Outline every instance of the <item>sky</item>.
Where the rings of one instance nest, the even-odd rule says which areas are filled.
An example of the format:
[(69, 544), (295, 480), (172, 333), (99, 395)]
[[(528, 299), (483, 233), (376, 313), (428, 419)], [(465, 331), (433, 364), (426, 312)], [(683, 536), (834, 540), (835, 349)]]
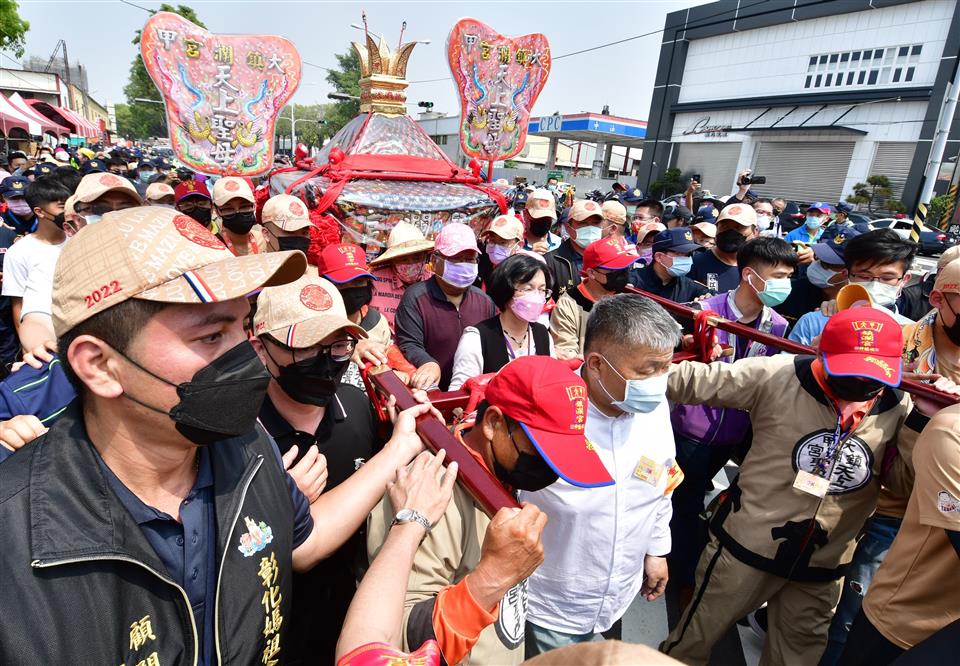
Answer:
[[(459, 101), (446, 62), (445, 38), (458, 18), (471, 17), (484, 21), (500, 33), (512, 36), (540, 31), (548, 38), (553, 57), (648, 33), (652, 34), (595, 51), (555, 60), (548, 81), (533, 110), (534, 116), (562, 113), (599, 112), (606, 103), (612, 115), (647, 120), (666, 14), (705, 2), (701, 0), (607, 2), (519, 1), (453, 2), (425, 2), (388, 0), (357, 2), (218, 0), (196, 0), (170, 3), (190, 5), (212, 33), (256, 33), (281, 35), (294, 42), (304, 62), (302, 82), (293, 100), (297, 104), (326, 103), (330, 87), (323, 67), (336, 67), (335, 53), (348, 51), (350, 41), (362, 39), (362, 33), (349, 25), (361, 22), (361, 10), (366, 11), (371, 32), (384, 35), (391, 46), (397, 43), (402, 21), (408, 21), (404, 40), (432, 40), (415, 48), (408, 67), (408, 102), (431, 101), (438, 112), (459, 113)], [(59, 39), (66, 39), (71, 66), (79, 62), (88, 70), (89, 94), (103, 104), (125, 101), (122, 90), (127, 81), (130, 63), (139, 50), (130, 41), (149, 16), (148, 12), (117, 0), (20, 0), (20, 16), (30, 22), (25, 55), (50, 56)], [(161, 2), (129, 0), (140, 8), (157, 9)], [(8, 52), (0, 57), (3, 68), (17, 68)]]

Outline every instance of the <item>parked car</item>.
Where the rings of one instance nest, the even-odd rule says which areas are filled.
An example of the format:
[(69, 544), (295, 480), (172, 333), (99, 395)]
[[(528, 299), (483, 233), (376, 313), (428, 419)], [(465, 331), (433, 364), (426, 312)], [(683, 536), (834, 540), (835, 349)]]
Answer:
[[(932, 256), (938, 255), (951, 246), (947, 235), (941, 230), (928, 227), (924, 225), (921, 229), (919, 241), (919, 251), (921, 255)], [(882, 218), (870, 221), (874, 229), (888, 228), (893, 229), (900, 237), (906, 240), (910, 240), (913, 223), (911, 219)]]

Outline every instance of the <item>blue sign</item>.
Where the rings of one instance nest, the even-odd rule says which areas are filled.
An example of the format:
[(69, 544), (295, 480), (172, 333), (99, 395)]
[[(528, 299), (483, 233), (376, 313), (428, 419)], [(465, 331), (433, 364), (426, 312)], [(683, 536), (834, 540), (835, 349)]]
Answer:
[(614, 121), (597, 117), (593, 118), (587, 117), (568, 118), (561, 116), (546, 116), (530, 121), (528, 127), (529, 133), (579, 131), (588, 131), (631, 138), (645, 138), (646, 128)]

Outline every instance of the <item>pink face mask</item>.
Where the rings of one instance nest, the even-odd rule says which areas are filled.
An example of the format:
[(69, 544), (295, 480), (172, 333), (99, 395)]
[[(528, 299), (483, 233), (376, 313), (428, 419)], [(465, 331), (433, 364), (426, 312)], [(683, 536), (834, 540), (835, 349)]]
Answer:
[(542, 313), (546, 300), (544, 294), (538, 291), (533, 291), (514, 297), (510, 303), (510, 309), (517, 317), (525, 321), (533, 323), (537, 321)]
[(399, 263), (394, 265), (394, 270), (398, 278), (405, 284), (412, 284), (422, 280), (429, 276), (423, 263), (418, 262), (412, 263)]

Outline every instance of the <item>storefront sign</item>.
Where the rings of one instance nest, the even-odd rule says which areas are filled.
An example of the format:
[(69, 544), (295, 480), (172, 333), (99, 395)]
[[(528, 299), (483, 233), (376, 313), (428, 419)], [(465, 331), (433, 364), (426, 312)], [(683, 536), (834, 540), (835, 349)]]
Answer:
[(711, 138), (719, 138), (726, 137), (728, 132), (732, 127), (728, 125), (710, 125), (710, 116), (706, 116), (696, 121), (689, 129), (685, 130), (682, 134), (686, 136), (693, 135), (702, 135)]

